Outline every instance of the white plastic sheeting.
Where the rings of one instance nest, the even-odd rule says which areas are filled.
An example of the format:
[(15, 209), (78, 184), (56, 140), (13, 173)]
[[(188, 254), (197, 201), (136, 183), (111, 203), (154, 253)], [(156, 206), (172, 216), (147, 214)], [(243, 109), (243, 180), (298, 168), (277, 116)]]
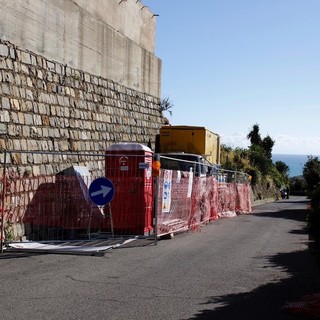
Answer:
[(92, 255), (98, 253), (102, 253), (108, 250), (117, 248), (127, 244), (133, 241), (137, 240), (137, 238), (131, 238), (115, 244), (105, 245), (100, 246), (98, 245), (93, 246), (91, 245), (82, 245), (80, 246), (75, 244), (73, 245), (67, 245), (63, 243), (57, 244), (48, 243), (32, 242), (24, 242), (10, 243), (7, 247), (7, 251), (32, 252), (43, 253), (80, 254), (90, 254)]

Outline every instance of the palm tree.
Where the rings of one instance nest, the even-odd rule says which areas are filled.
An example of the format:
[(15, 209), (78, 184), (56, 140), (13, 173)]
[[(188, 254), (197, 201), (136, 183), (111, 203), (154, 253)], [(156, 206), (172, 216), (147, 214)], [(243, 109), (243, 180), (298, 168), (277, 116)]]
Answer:
[(160, 102), (160, 108), (161, 112), (166, 111), (168, 111), (170, 115), (171, 116), (172, 116), (172, 112), (171, 108), (172, 109), (174, 105), (173, 104), (167, 96), (166, 98), (162, 98)]
[(247, 136), (247, 139), (249, 139), (252, 146), (253, 145), (260, 145), (261, 143), (261, 137), (259, 131), (259, 124), (254, 124), (256, 125), (253, 125), (252, 129)]

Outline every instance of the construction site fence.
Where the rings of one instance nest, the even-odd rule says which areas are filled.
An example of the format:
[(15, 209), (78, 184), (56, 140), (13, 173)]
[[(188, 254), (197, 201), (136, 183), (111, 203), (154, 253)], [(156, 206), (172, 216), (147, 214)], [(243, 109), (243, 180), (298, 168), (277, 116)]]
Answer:
[(239, 182), (219, 182), (215, 176), (208, 176), (200, 177), (194, 176), (192, 172), (184, 172), (169, 170), (161, 170), (160, 181), (158, 211), (158, 216), (157, 229), (158, 235), (162, 235), (189, 230), (199, 230), (201, 226), (220, 218), (229, 217), (233, 217), (239, 214), (247, 214), (252, 211), (251, 198), (251, 188), (249, 183)]
[[(228, 217), (251, 212), (251, 190), (246, 174), (223, 170), (215, 168), (214, 174), (198, 176), (191, 171), (181, 171), (160, 169), (159, 174), (152, 171), (154, 159), (153, 154), (127, 152), (123, 153), (102, 154), (46, 153), (51, 156), (61, 157), (65, 162), (65, 169), (53, 174), (35, 175), (17, 170), (17, 166), (12, 164), (12, 160), (19, 151), (6, 151), (2, 156), (0, 184), (1, 203), (0, 208), (0, 230), (1, 252), (6, 244), (19, 241), (69, 241), (79, 239), (87, 239), (111, 237), (149, 237), (155, 241), (162, 235), (189, 230), (199, 230), (202, 225), (223, 217)], [(107, 178), (112, 182), (114, 189), (114, 196), (110, 202), (104, 205), (96, 204), (89, 190), (92, 183), (102, 177)], [(91, 170), (95, 162), (103, 163), (101, 172)], [(24, 152), (33, 156), (41, 152)], [(67, 160), (72, 158), (72, 164)]]

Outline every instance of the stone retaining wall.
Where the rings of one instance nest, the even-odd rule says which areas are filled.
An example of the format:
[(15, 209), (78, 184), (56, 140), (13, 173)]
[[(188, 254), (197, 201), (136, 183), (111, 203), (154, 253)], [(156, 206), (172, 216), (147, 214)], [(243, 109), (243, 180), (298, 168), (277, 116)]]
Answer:
[[(64, 169), (68, 160), (67, 156), (62, 163), (58, 158), (55, 164), (53, 158), (40, 154), (33, 156), (19, 154), (19, 151), (80, 152), (88, 152), (103, 153), (109, 145), (119, 142), (137, 142), (146, 144), (150, 141), (154, 146), (155, 137), (163, 123), (163, 118), (160, 108), (160, 99), (125, 87), (107, 79), (72, 68), (29, 51), (23, 50), (9, 42), (0, 40), (0, 150), (16, 150), (17, 154), (10, 157), (9, 162), (11, 166), (19, 167), (22, 171), (28, 170), (35, 174), (50, 174), (57, 170)], [(97, 169), (92, 163), (90, 169)]]

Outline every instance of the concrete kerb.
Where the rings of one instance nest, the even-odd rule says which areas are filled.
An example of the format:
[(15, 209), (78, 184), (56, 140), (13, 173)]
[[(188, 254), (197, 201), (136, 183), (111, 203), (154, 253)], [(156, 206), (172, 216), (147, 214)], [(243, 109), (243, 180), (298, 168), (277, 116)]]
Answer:
[(253, 207), (267, 203), (274, 202), (277, 200), (273, 198), (265, 198), (267, 199), (256, 200), (252, 202), (252, 207)]

